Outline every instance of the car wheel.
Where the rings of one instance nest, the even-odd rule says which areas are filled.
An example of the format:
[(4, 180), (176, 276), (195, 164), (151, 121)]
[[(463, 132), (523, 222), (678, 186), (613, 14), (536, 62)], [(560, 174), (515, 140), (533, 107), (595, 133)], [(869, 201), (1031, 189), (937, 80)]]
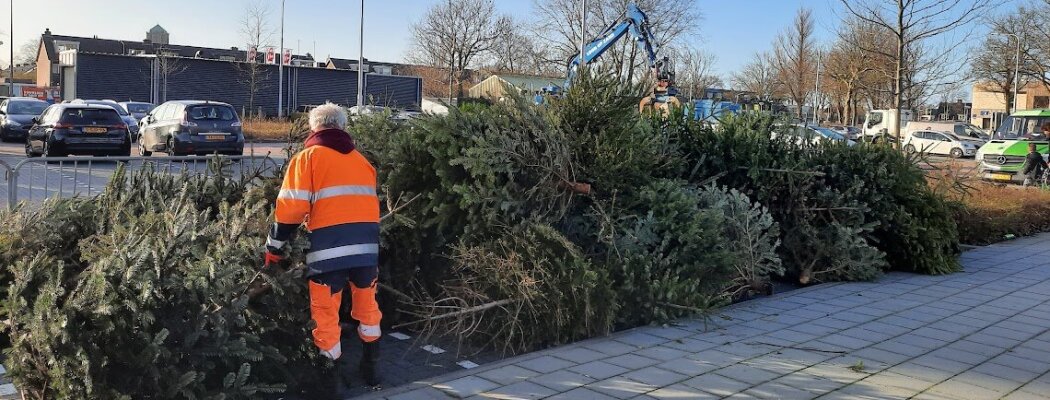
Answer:
[(48, 141), (45, 141), (44, 145), (43, 154), (44, 157), (64, 157), (67, 155), (62, 153), (52, 150), (50, 145)]
[(950, 157), (953, 158), (961, 158), (964, 154), (961, 148), (953, 148), (950, 152)]
[(175, 151), (174, 143), (173, 139), (169, 138), (167, 142), (167, 148), (166, 148), (168, 156), (181, 156), (182, 154)]
[(904, 147), (904, 151), (909, 154), (915, 153), (916, 151), (915, 147), (913, 145), (909, 144)]
[(152, 155), (152, 151), (147, 150), (142, 137), (139, 134), (138, 142), (138, 146), (140, 153), (140, 155), (144, 157), (148, 157)]

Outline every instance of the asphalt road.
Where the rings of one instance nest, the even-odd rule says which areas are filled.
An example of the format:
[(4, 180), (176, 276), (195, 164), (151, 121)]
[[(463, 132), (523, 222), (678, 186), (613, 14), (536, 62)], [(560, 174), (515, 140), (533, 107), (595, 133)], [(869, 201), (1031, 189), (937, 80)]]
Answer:
[[(23, 145), (15, 143), (0, 143), (0, 175), (8, 178), (0, 182), (0, 207), (7, 206), (10, 193), (10, 186), (8, 168), (17, 169), (17, 201), (27, 201), (31, 203), (37, 203), (49, 197), (61, 194), (66, 197), (95, 195), (104, 190), (119, 163), (102, 157), (73, 156), (60, 163), (45, 163), (36, 159), (26, 159)], [(207, 162), (174, 162), (158, 161), (132, 161), (126, 164), (128, 169), (138, 169), (149, 166), (161, 170), (176, 173), (187, 171), (199, 174), (209, 174)], [(246, 147), (244, 155), (267, 156), (280, 159), (287, 157), (281, 143), (264, 143)], [(231, 173), (238, 174), (246, 167), (251, 165), (249, 161), (232, 166)], [(133, 148), (132, 157), (139, 156), (137, 148)], [(156, 152), (154, 156), (165, 156)]]

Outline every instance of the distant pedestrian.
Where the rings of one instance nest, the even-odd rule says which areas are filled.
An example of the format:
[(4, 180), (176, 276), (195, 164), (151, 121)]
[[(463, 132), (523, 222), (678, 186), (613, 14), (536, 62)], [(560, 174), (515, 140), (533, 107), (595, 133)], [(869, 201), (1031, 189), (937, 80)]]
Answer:
[(1029, 152), (1026, 158), (1022, 173), (1025, 175), (1024, 186), (1028, 186), (1038, 184), (1047, 166), (1046, 160), (1044, 159), (1042, 154), (1039, 152), (1035, 143), (1029, 143)]

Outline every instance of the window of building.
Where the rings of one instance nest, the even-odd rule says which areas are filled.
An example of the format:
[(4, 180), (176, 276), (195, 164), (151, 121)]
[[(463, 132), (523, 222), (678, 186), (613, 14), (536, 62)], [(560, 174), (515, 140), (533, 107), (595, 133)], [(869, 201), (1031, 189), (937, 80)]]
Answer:
[(1050, 96), (1034, 96), (1033, 108), (1039, 109), (1042, 108), (1050, 108)]

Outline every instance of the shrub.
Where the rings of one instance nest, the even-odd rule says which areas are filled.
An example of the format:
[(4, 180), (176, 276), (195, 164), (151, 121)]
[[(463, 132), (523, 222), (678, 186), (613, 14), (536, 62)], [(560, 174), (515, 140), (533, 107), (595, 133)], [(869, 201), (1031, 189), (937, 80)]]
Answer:
[(958, 225), (961, 242), (974, 245), (980, 245), (992, 243), (1007, 239), (1007, 235), (1024, 236), (1050, 230), (1050, 191), (1033, 188), (1025, 188), (984, 183), (977, 183), (968, 191), (957, 196), (959, 205), (953, 209), (953, 217)]

